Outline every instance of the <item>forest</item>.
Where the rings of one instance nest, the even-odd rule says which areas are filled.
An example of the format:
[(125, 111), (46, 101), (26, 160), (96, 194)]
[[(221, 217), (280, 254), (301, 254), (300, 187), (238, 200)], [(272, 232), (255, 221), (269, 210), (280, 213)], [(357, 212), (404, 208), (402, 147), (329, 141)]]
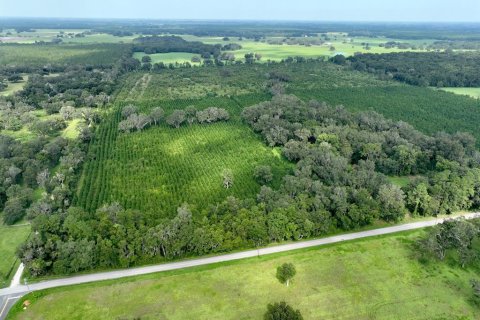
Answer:
[(347, 58), (354, 70), (370, 72), (381, 76), (395, 79), (412, 85), (423, 86), (446, 87), (480, 87), (480, 55), (477, 53), (454, 53), (450, 50), (449, 52), (414, 53), (410, 52), (382, 54), (360, 54)]

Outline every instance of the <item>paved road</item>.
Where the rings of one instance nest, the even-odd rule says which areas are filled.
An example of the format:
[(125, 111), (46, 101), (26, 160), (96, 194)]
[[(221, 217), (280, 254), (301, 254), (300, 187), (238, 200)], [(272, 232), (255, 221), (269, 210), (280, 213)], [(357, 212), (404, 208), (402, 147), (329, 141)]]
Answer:
[[(31, 284), (27, 287), (26, 285), (15, 285), (4, 289), (0, 289), (0, 320), (3, 320), (9, 308), (13, 303), (17, 299), (30, 291), (35, 291), (49, 288), (65, 286), (98, 281), (108, 280), (153, 273), (186, 268), (242, 259), (300, 249), (341, 242), (351, 240), (406, 231), (428, 227), (441, 223), (447, 219), (441, 218), (428, 220), (359, 232), (340, 235), (319, 239), (299, 242), (240, 252), (205, 258), (195, 259), (150, 266), (98, 273), (45, 281)], [(480, 218), (480, 213), (467, 213), (454, 218), (463, 217), (467, 219)]]

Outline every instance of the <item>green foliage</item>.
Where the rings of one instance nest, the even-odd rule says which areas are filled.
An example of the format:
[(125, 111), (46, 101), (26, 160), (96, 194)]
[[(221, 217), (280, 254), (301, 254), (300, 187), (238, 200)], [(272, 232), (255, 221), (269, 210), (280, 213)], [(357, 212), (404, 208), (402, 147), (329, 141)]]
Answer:
[(267, 311), (264, 316), (264, 320), (304, 320), (299, 310), (295, 310), (290, 306), (286, 304), (287, 303), (283, 301), (279, 303), (269, 304), (267, 307)]
[(278, 280), (282, 283), (285, 283), (288, 287), (289, 285), (289, 281), (295, 276), (296, 272), (295, 266), (291, 263), (284, 263), (284, 264), (278, 267), (277, 270), (276, 276)]
[(478, 221), (456, 220), (447, 220), (441, 224), (432, 228), (426, 237), (419, 242), (420, 248), (423, 254), (434, 256), (439, 260), (444, 260), (447, 258), (456, 264), (461, 265), (463, 269), (468, 265), (472, 265), (478, 267), (478, 263), (480, 256), (480, 248), (478, 244), (480, 239), (480, 230)]
[(397, 80), (405, 82), (409, 84), (423, 86), (450, 87), (480, 87), (480, 55), (477, 53), (460, 53), (454, 54), (449, 52), (414, 53), (407, 52), (402, 53), (376, 54), (361, 54), (348, 58), (354, 69), (362, 71), (367, 71), (384, 76), (387, 75), (392, 77)]

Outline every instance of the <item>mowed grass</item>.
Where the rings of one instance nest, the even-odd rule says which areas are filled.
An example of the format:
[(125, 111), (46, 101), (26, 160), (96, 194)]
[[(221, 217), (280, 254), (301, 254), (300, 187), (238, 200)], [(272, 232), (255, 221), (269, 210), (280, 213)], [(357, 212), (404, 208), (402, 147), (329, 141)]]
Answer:
[[(425, 231), (412, 232), (366, 239), (323, 247), (269, 256), (125, 279), (63, 288), (57, 288), (27, 295), (13, 309), (9, 319), (250, 319), (261, 319), (268, 303), (284, 300), (295, 308), (299, 308), (306, 319), (479, 319), (480, 309), (469, 302), (473, 292), (468, 281), (479, 276), (474, 271), (449, 266), (443, 263), (423, 265), (413, 255), (413, 244)], [(279, 283), (275, 276), (276, 268), (286, 262), (292, 262), (298, 272), (289, 287)], [(21, 303), (28, 298), (32, 303), (26, 310), (22, 310)]]
[[(16, 252), (17, 247), (26, 240), (30, 232), (30, 225), (24, 225), (6, 226), (0, 223), (0, 287), (4, 287), (9, 285), (9, 281), (13, 276), (15, 272)], [(8, 273), (12, 270), (13, 270), (9, 275)]]
[[(200, 55), (186, 52), (174, 52), (170, 53), (166, 53), (148, 54), (152, 59), (151, 64), (163, 62), (164, 64), (168, 64), (183, 63), (188, 62), (194, 65), (198, 65), (201, 63), (194, 63), (191, 61), (192, 57), (196, 57), (200, 58)], [(142, 57), (148, 55), (143, 52), (134, 52), (133, 57), (141, 61)]]
[(480, 99), (480, 88), (459, 87), (458, 87), (453, 87), (449, 88), (440, 88), (439, 90), (445, 91), (460, 95), (465, 95), (473, 98)]

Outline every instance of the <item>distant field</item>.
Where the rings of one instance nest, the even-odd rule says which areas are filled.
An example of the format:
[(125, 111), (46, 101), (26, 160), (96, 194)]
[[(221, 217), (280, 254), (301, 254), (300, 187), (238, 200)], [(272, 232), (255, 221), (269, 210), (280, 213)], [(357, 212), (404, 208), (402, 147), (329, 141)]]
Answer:
[(125, 49), (122, 45), (110, 44), (86, 45), (44, 45), (22, 44), (5, 44), (0, 46), (0, 66), (5, 65), (9, 66), (14, 65), (23, 65), (27, 66), (36, 65), (42, 65), (48, 63), (65, 64), (90, 64), (94, 65), (103, 64), (112, 64), (123, 55)]
[(29, 44), (41, 41), (50, 42), (58, 36), (62, 30), (65, 35), (61, 38), (64, 43), (79, 43), (83, 44), (102, 43), (126, 43), (131, 42), (134, 38), (138, 37), (138, 35), (119, 37), (104, 33), (93, 34), (82, 37), (77, 37), (68, 35), (69, 33), (78, 34), (89, 30), (83, 29), (38, 29), (33, 32), (24, 32), (18, 33), (13, 30), (8, 30), (13, 33), (11, 35), (7, 35), (5, 30), (3, 36), (0, 36), (1, 41), (7, 43), (16, 43)]
[[(0, 223), (0, 287), (8, 286), (9, 282), (15, 271), (14, 264), (16, 260), (16, 250), (18, 246), (26, 240), (30, 232), (30, 225), (20, 226), (5, 226)], [(13, 272), (9, 276), (6, 280), (5, 278), (12, 268)]]
[[(308, 58), (329, 57), (338, 54), (349, 56), (357, 52), (386, 53), (404, 51), (413, 51), (409, 49), (401, 49), (395, 48), (387, 49), (378, 46), (379, 44), (395, 40), (384, 38), (369, 38), (365, 37), (359, 38), (353, 38), (352, 43), (347, 35), (336, 33), (329, 33), (331, 39), (322, 45), (314, 45), (310, 46), (298, 45), (287, 45), (289, 44), (280, 45), (266, 43), (270, 40), (278, 40), (284, 38), (267, 38), (267, 42), (254, 41), (246, 39), (240, 40), (236, 37), (232, 37), (227, 41), (223, 41), (223, 37), (200, 37), (189, 35), (180, 35), (185, 39), (189, 41), (200, 41), (209, 44), (219, 44), (236, 43), (241, 45), (242, 49), (230, 52), (236, 55), (237, 60), (243, 60), (246, 53), (258, 53), (262, 55), (262, 60), (259, 62), (270, 60), (275, 61), (279, 61), (288, 57), (299, 56)], [(364, 43), (370, 43), (370, 50), (365, 49)], [(417, 44), (431, 42), (432, 41), (426, 40)], [(329, 49), (333, 46), (334, 50)], [(336, 39), (334, 37), (338, 35)]]
[[(192, 57), (200, 57), (200, 55), (186, 52), (174, 52), (170, 53), (165, 53), (149, 54), (152, 60), (151, 64), (163, 62), (165, 64), (171, 64), (169, 63), (175, 64), (175, 62), (182, 63), (188, 62), (194, 65), (198, 65), (201, 63), (194, 63), (191, 61)], [(133, 57), (139, 60), (147, 54), (140, 52), (134, 52)]]
[(460, 95), (464, 95), (479, 99), (480, 97), (480, 88), (471, 88), (463, 87), (461, 88), (458, 87), (454, 88), (440, 88), (439, 90), (450, 92)]
[[(420, 264), (412, 252), (412, 245), (425, 231), (416, 231), (367, 239), (306, 250), (201, 267), (118, 280), (48, 290), (28, 295), (20, 300), (8, 319), (74, 319), (78, 314), (84, 319), (121, 319), (125, 318), (160, 319), (261, 319), (268, 303), (284, 300), (294, 307), (300, 309), (305, 319), (476, 319), (480, 316), (479, 308), (469, 302), (472, 292), (469, 281), (479, 275), (471, 270), (451, 267), (447, 263)], [(296, 265), (297, 274), (288, 288), (275, 278), (276, 267), (287, 261)], [(21, 309), (21, 302), (27, 299), (33, 302), (26, 311)]]

